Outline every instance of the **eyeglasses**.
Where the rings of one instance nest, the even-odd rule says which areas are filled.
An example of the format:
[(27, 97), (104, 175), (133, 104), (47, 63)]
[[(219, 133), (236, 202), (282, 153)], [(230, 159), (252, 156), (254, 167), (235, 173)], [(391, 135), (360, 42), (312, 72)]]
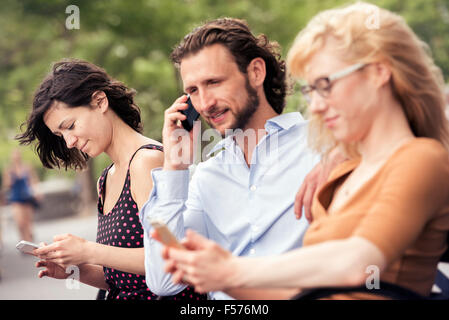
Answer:
[(333, 83), (337, 80), (349, 75), (354, 72), (366, 66), (368, 64), (361, 63), (350, 66), (341, 71), (335, 73), (327, 77), (323, 77), (319, 78), (311, 85), (305, 85), (301, 87), (301, 91), (305, 98), (308, 103), (312, 102), (311, 101), (311, 94), (315, 89), (319, 95), (325, 98), (329, 97)]

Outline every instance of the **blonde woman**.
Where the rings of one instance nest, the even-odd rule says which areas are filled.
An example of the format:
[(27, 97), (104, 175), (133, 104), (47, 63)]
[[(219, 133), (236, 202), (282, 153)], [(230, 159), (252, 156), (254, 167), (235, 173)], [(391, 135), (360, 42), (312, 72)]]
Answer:
[[(336, 145), (347, 151), (350, 159), (335, 168), (326, 183), (320, 188), (315, 196), (312, 208), (313, 221), (304, 238), (304, 247), (282, 255), (253, 258), (237, 258), (210, 241), (192, 232), (188, 233), (185, 242), (190, 251), (165, 248), (166, 270), (174, 274), (173, 281), (185, 281), (194, 285), (199, 292), (224, 290), (238, 298), (289, 298), (301, 289), (334, 286), (356, 286), (365, 284), (367, 267), (378, 268), (381, 280), (407, 288), (423, 296), (430, 294), (439, 258), (446, 249), (446, 239), (449, 228), (449, 137), (447, 123), (444, 119), (444, 106), (443, 83), (441, 73), (427, 53), (427, 47), (417, 37), (399, 15), (361, 2), (344, 8), (319, 13), (298, 36), (288, 55), (288, 66), (292, 75), (308, 82), (301, 90), (310, 101), (309, 110), (312, 116), (310, 127), (310, 140), (313, 146), (325, 154)], [(373, 10), (377, 10), (380, 25), (375, 28), (367, 23)], [(342, 298), (368, 298), (354, 294)]]

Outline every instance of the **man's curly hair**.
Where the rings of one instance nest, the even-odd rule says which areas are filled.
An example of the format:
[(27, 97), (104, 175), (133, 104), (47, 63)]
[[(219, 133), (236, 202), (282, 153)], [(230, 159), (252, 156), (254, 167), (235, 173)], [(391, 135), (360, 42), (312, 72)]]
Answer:
[(232, 18), (222, 18), (210, 21), (198, 27), (184, 37), (180, 44), (176, 46), (171, 55), (171, 59), (178, 69), (183, 58), (198, 52), (205, 47), (215, 44), (222, 44), (231, 52), (241, 72), (246, 74), (249, 63), (255, 58), (261, 57), (265, 62), (266, 66), (266, 78), (264, 82), (264, 91), (268, 101), (277, 114), (281, 114), (285, 106), (286, 102), (287, 89), (285, 61), (281, 60), (280, 51), (280, 45), (276, 42), (270, 42), (266, 35), (262, 34), (256, 37), (251, 32), (247, 23), (243, 20)]

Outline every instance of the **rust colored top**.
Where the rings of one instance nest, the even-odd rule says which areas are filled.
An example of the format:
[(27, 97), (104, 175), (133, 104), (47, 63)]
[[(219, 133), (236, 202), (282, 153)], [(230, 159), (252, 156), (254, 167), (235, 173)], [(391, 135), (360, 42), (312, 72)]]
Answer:
[[(387, 267), (380, 277), (382, 281), (393, 283), (405, 287), (425, 296), (429, 296), (435, 277), (438, 263), (447, 246), (446, 239), (449, 228), (449, 154), (443, 146), (435, 140), (427, 138), (416, 138), (399, 148), (374, 175), (365, 183), (339, 208), (331, 214), (327, 212), (335, 190), (360, 163), (360, 159), (349, 160), (336, 167), (331, 174), (327, 183), (321, 187), (315, 196), (312, 207), (313, 221), (304, 237), (304, 247), (330, 240), (345, 239), (356, 236), (365, 238), (378, 247), (386, 258)], [(358, 298), (354, 294), (344, 298)]]

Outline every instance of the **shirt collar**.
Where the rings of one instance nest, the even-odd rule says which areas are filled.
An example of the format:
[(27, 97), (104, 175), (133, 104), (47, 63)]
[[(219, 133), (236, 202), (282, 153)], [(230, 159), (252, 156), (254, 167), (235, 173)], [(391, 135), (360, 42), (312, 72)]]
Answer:
[(265, 128), (269, 134), (280, 130), (288, 130), (295, 125), (299, 124), (299, 123), (304, 121), (304, 119), (300, 113), (298, 112), (292, 112), (290, 113), (282, 114), (278, 116), (272, 118), (266, 121)]
[[(288, 130), (295, 125), (304, 121), (304, 119), (299, 112), (292, 112), (290, 113), (282, 114), (274, 117), (268, 120), (265, 124), (265, 129), (269, 135), (277, 131), (284, 130)], [(207, 155), (209, 158), (212, 154), (221, 149), (226, 149), (234, 144), (233, 134), (223, 139), (218, 142)]]

